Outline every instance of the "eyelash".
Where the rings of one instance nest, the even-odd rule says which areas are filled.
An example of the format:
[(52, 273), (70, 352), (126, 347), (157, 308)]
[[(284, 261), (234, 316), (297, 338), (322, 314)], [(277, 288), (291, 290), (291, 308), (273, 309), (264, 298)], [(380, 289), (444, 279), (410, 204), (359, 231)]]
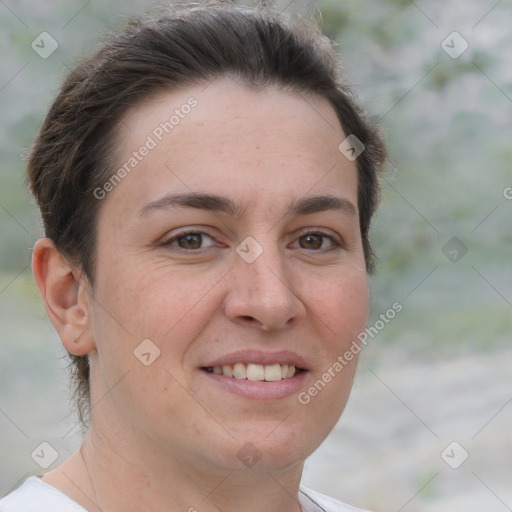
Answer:
[[(327, 239), (331, 245), (328, 249), (303, 249), (307, 251), (318, 252), (326, 252), (344, 247), (344, 244), (337, 240), (334, 236), (318, 231), (309, 231), (302, 233), (298, 236), (297, 241), (304, 237), (309, 235), (320, 236), (324, 239)], [(178, 233), (169, 239), (162, 243), (162, 246), (171, 247), (180, 239), (190, 235), (198, 235), (205, 236), (214, 241), (214, 237), (200, 230), (189, 230)], [(175, 249), (187, 252), (198, 252), (206, 250), (216, 245), (211, 245), (213, 246), (196, 249), (186, 249), (175, 245)]]

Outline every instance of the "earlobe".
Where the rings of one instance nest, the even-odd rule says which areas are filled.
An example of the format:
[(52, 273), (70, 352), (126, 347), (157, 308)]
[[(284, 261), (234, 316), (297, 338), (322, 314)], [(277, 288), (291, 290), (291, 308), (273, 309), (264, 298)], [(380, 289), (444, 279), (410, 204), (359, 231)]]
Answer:
[(67, 351), (75, 355), (83, 355), (92, 351), (95, 347), (90, 328), (90, 304), (89, 295), (87, 291), (88, 281), (85, 276), (78, 276), (67, 259), (59, 251), (51, 239), (43, 237), (34, 244), (32, 259), (32, 271), (43, 300), (48, 317), (61, 338), (62, 343)]

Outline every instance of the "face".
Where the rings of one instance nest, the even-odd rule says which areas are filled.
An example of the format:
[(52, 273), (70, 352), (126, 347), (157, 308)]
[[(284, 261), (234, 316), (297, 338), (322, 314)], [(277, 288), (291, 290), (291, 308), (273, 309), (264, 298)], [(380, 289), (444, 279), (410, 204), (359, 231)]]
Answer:
[(281, 469), (300, 464), (320, 444), (334, 426), (347, 402), (356, 366), (356, 356), (340, 369), (336, 364), (366, 325), (369, 305), (368, 284), (358, 220), (356, 166), (337, 150), (345, 136), (331, 106), (323, 99), (277, 90), (255, 91), (223, 78), (203, 86), (162, 93), (131, 109), (120, 124), (117, 153), (117, 179), (113, 179), (96, 195), (103, 196), (99, 213), (95, 282), (90, 317), (96, 348), (91, 354), (92, 414), (92, 425), (100, 421), (115, 424), (159, 454), (170, 452), (174, 460), (224, 468), (244, 468), (248, 456), (257, 456), (259, 468)]

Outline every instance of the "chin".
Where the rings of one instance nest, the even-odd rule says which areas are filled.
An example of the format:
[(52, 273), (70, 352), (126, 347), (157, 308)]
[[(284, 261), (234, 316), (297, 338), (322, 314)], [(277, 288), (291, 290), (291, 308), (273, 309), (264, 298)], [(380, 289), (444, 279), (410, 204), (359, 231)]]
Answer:
[(301, 431), (299, 425), (291, 425), (287, 426), (279, 425), (280, 422), (275, 422), (271, 429), (238, 438), (235, 442), (236, 446), (234, 463), (237, 470), (245, 468), (266, 471), (282, 471), (301, 464), (312, 454), (325, 438), (321, 433), (316, 433)]

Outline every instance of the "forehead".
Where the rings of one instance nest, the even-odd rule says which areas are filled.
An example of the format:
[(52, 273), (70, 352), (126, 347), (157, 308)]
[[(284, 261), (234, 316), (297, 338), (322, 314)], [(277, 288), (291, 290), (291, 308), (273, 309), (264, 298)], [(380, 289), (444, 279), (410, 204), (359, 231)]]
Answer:
[(165, 192), (203, 192), (224, 193), (228, 190), (240, 200), (253, 201), (265, 195), (275, 201), (284, 195), (301, 197), (310, 190), (314, 193), (332, 193), (334, 186), (343, 189), (346, 195), (355, 196), (357, 189), (357, 173), (355, 163), (346, 159), (337, 148), (345, 136), (332, 106), (323, 98), (302, 93), (273, 89), (255, 90), (228, 79), (220, 79), (205, 85), (196, 85), (176, 91), (164, 91), (131, 108), (119, 123), (114, 174), (121, 170), (122, 177), (109, 194), (108, 201), (137, 205), (153, 200)]

